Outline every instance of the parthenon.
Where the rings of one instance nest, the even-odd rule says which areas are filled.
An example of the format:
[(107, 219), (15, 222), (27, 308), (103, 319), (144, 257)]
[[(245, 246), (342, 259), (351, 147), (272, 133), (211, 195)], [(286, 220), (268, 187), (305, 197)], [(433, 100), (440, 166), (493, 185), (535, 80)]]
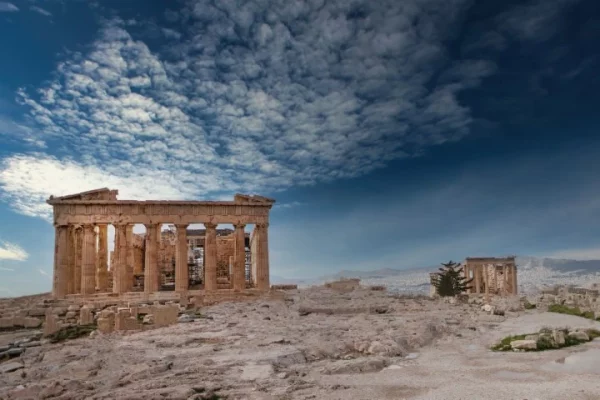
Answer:
[[(52, 294), (56, 299), (74, 295), (89, 296), (99, 293), (112, 293), (118, 295), (134, 291), (142, 291), (149, 294), (169, 289), (168, 278), (172, 276), (175, 292), (185, 293), (192, 290), (208, 292), (227, 289), (238, 292), (248, 289), (268, 291), (270, 287), (268, 237), (269, 213), (275, 201), (267, 197), (236, 194), (233, 201), (157, 201), (117, 200), (118, 191), (103, 188), (60, 197), (51, 196), (46, 202), (53, 206), (55, 233), (55, 256)], [(109, 258), (108, 245), (108, 225), (115, 228), (114, 249)], [(135, 224), (144, 224), (146, 233), (142, 235), (132, 232)], [(231, 224), (235, 229), (217, 229), (218, 224)], [(191, 224), (203, 224), (205, 229), (187, 229)], [(252, 234), (246, 234), (245, 227), (249, 224), (255, 225)], [(168, 224), (170, 229), (162, 230), (163, 224)]]

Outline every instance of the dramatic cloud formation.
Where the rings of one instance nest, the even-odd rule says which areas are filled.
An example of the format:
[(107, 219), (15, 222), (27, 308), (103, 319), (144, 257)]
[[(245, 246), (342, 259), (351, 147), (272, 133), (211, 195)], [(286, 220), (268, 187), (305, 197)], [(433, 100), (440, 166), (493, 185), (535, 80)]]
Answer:
[(19, 11), (19, 8), (14, 5), (14, 4), (7, 2), (0, 2), (0, 12), (14, 12)]
[(0, 260), (26, 261), (29, 256), (27, 252), (17, 245), (7, 242), (0, 241)]
[[(215, 196), (234, 191), (271, 191), (362, 175), (387, 164), (390, 160), (417, 155), (426, 147), (458, 140), (468, 134), (472, 118), (469, 109), (458, 101), (460, 92), (477, 86), (497, 69), (492, 61), (477, 59), (451, 59), (445, 46), (455, 34), (470, 0), (391, 1), (249, 1), (241, 7), (231, 2), (189, 1), (179, 10), (170, 10), (165, 16), (167, 26), (152, 28), (168, 41), (167, 46), (151, 49), (144, 41), (143, 23), (113, 19), (106, 22), (87, 52), (73, 53), (58, 65), (54, 80), (36, 92), (23, 88), (18, 94), (21, 104), (28, 108), (29, 126), (37, 128), (26, 136), (30, 144), (61, 150), (51, 156), (42, 154), (15, 155), (5, 160), (0, 173), (0, 187), (19, 213), (48, 217), (48, 207), (41, 201), (48, 196), (102, 186), (127, 187), (137, 198), (160, 197), (170, 198)], [(517, 24), (514, 10), (498, 18), (499, 30), (529, 37), (568, 0), (552, 0), (552, 6), (531, 3), (522, 13), (540, 8), (547, 17), (529, 27)], [(52, 173), (41, 172), (37, 178), (31, 171), (44, 171), (47, 166)]]

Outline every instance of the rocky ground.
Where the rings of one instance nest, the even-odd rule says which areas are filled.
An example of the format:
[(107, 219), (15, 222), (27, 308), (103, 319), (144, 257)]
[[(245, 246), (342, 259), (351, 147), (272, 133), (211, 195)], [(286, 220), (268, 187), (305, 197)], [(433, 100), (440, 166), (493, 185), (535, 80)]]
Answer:
[[(553, 400), (600, 399), (600, 341), (596, 340), (579, 346), (543, 352), (491, 352), (488, 347), (505, 335), (535, 332), (543, 327), (600, 328), (600, 323), (578, 317), (546, 313), (534, 310), (517, 311), (518, 307), (507, 305), (505, 316), (491, 315), (474, 304), (450, 304), (439, 300), (394, 296), (385, 292), (360, 289), (345, 293), (320, 287), (289, 292), (284, 300), (243, 303), (224, 303), (202, 309), (203, 317), (191, 322), (143, 332), (97, 335), (61, 343), (30, 346), (17, 358), (1, 363), (0, 368), (14, 362), (11, 372), (0, 373), (0, 399), (277, 399), (428, 399), (433, 400), (484, 399)], [(0, 334), (0, 346), (30, 336), (31, 332)]]

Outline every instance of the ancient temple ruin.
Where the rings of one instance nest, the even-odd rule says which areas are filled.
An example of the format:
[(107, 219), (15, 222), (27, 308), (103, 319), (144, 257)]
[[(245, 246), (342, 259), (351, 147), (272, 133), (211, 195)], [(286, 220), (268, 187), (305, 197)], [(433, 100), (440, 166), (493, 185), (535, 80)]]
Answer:
[[(53, 294), (57, 299), (72, 295), (88, 295), (111, 292), (118, 295), (138, 291), (152, 293), (170, 289), (184, 294), (190, 291), (212, 292), (229, 289), (238, 292), (248, 289), (263, 291), (270, 290), (268, 243), (269, 212), (275, 201), (265, 197), (236, 194), (233, 201), (149, 201), (117, 200), (118, 191), (104, 188), (61, 197), (52, 196), (46, 201), (54, 208), (55, 251)], [(108, 225), (115, 228), (114, 252), (108, 253)], [(133, 232), (134, 224), (144, 224), (146, 233), (141, 235)], [(205, 229), (187, 229), (190, 224), (203, 224)], [(234, 229), (217, 229), (219, 224), (232, 224)], [(245, 232), (245, 226), (253, 223), (254, 229), (251, 234)]]
[(515, 257), (506, 257), (502, 258), (490, 257), (474, 257), (470, 258), (466, 258), (463, 269), (466, 279), (474, 278), (471, 284), (471, 288), (467, 293), (474, 293), (478, 294), (482, 293), (496, 295), (514, 295), (518, 294), (517, 276), (517, 269)]

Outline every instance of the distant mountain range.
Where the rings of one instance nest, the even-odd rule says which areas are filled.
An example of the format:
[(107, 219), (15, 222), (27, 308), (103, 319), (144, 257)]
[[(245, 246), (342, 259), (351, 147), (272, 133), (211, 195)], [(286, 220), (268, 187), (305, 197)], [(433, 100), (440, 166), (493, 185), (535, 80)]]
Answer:
[[(560, 259), (521, 256), (517, 258), (519, 291), (523, 293), (531, 293), (547, 287), (551, 287), (558, 284), (570, 284), (578, 286), (588, 286), (594, 283), (600, 283), (600, 260), (583, 260)], [(427, 293), (429, 288), (429, 273), (437, 271), (440, 266), (431, 266), (411, 269), (400, 269), (386, 268), (370, 271), (354, 271), (344, 270), (334, 274), (313, 279), (296, 280), (273, 276), (271, 278), (272, 283), (289, 283), (304, 286), (318, 284), (342, 278), (360, 278), (363, 284), (370, 285), (386, 285), (389, 291), (409, 293)]]

